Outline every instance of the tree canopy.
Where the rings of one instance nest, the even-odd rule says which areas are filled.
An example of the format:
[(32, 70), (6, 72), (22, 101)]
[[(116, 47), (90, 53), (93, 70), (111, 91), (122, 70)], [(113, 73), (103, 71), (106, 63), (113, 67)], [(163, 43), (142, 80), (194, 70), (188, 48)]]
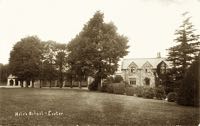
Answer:
[(14, 45), (13, 49), (10, 54), (9, 64), (11, 72), (11, 73), (19, 78), (19, 80), (25, 80), (27, 81), (34, 80), (38, 77), (39, 73), (39, 65), (41, 52), (40, 47), (40, 40), (38, 37), (34, 36), (29, 36), (27, 37), (22, 39)]
[(75, 38), (70, 41), (67, 47), (69, 53), (68, 58), (68, 63), (70, 66), (71, 70), (75, 72), (79, 77), (80, 79), (84, 76), (93, 76), (97, 82), (95, 88), (100, 83), (101, 79), (105, 78), (109, 75), (113, 74), (117, 70), (118, 64), (119, 59), (128, 54), (128, 50), (127, 52), (128, 47), (127, 45), (128, 41), (127, 37), (118, 34), (116, 26), (112, 23), (105, 23), (103, 19), (104, 18), (104, 14), (98, 11), (94, 14), (94, 15), (87, 23), (82, 30)]
[(10, 72), (14, 75), (18, 77), (18, 80), (22, 81), (26, 81), (28, 83), (37, 79), (38, 80), (46, 81), (50, 81), (50, 88), (51, 86), (51, 81), (58, 79), (60, 83), (60, 87), (62, 87), (63, 83), (64, 73), (66, 70), (66, 61), (67, 55), (66, 48), (66, 44), (61, 44), (54, 41), (48, 40), (50, 41), (42, 41), (36, 36), (29, 36), (25, 38), (23, 38), (18, 42), (15, 44), (10, 54), (9, 64), (10, 68)]

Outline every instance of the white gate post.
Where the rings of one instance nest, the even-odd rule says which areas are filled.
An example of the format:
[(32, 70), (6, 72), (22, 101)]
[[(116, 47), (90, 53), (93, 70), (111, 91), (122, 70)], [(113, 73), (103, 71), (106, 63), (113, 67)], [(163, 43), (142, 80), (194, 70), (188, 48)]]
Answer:
[(10, 86), (10, 79), (7, 79), (7, 86)]

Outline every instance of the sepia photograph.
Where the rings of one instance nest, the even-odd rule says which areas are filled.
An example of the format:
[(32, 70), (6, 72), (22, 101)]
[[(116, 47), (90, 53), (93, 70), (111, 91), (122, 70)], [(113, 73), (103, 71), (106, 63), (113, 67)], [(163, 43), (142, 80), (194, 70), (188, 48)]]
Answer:
[(200, 0), (0, 0), (0, 126), (200, 126)]

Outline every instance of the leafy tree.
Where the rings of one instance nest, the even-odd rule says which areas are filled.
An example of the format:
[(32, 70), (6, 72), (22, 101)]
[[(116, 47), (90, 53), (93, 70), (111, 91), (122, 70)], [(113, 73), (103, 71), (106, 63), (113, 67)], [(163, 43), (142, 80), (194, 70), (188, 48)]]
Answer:
[(40, 44), (40, 40), (38, 37), (34, 36), (29, 36), (25, 38), (23, 38), (18, 42), (15, 44), (10, 54), (9, 64), (10, 68), (12, 74), (18, 77), (18, 79), (22, 82), (24, 79), (27, 83), (26, 86), (27, 88), (29, 83), (30, 84), (31, 79), (33, 83), (32, 86), (33, 88), (34, 86), (34, 82), (36, 78), (37, 80), (39, 73), (40, 55), (41, 55)]
[[(84, 39), (81, 39), (81, 36), (76, 36), (76, 38), (71, 41), (67, 46), (69, 53), (67, 61), (69, 69), (67, 70), (70, 72), (67, 72), (72, 74), (70, 74), (71, 78), (71, 83), (73, 79), (74, 80), (79, 81), (79, 87), (81, 87), (81, 83), (85, 78), (87, 76), (91, 75), (92, 71), (92, 62), (90, 61), (88, 61), (93, 59), (90, 57), (89, 56), (89, 54), (85, 54), (83, 53), (88, 50), (87, 44)], [(88, 56), (86, 57), (85, 55), (86, 55)], [(89, 59), (90, 60), (86, 59), (89, 58)]]
[(50, 86), (50, 89), (52, 85), (52, 81), (56, 79), (57, 75), (56, 66), (55, 67), (56, 56), (56, 52), (55, 54), (56, 49), (55, 44), (56, 46), (56, 42), (52, 41), (46, 41), (48, 42), (43, 42), (41, 43), (42, 47), (42, 53), (41, 57), (40, 61), (41, 59), (40, 70), (40, 80), (45, 80), (50, 82), (49, 88)]
[(56, 57), (55, 63), (58, 70), (58, 77), (59, 83), (59, 87), (62, 88), (64, 79), (64, 74), (66, 73), (67, 65), (66, 59), (67, 55), (66, 45), (64, 44), (56, 43), (55, 48), (56, 54), (55, 58)]
[(177, 80), (182, 79), (186, 71), (195, 59), (197, 56), (200, 50), (199, 45), (200, 44), (199, 39), (199, 35), (196, 35), (195, 33), (195, 29), (192, 27), (194, 27), (190, 21), (191, 17), (187, 17), (187, 12), (183, 14), (183, 18), (184, 18), (182, 25), (180, 26), (178, 30), (175, 31), (175, 35), (178, 37), (175, 40), (176, 43), (177, 41), (177, 45), (173, 46), (174, 47), (169, 48), (169, 55), (168, 60), (172, 62), (173, 67), (172, 72), (176, 77)]
[(128, 54), (127, 50), (128, 46), (127, 45), (128, 39), (124, 36), (120, 35), (116, 32), (117, 30), (113, 23), (104, 23), (103, 18), (104, 17), (102, 13), (98, 11), (94, 14), (94, 15), (84, 27), (82, 31), (69, 43), (67, 47), (69, 53), (68, 58), (68, 63), (71, 67), (70, 68), (77, 74), (80, 81), (85, 77), (83, 76), (93, 76), (95, 79), (94, 83), (90, 86), (91, 91), (92, 90), (97, 90), (98, 85), (100, 84), (102, 79), (106, 78), (108, 75), (112, 75), (117, 70), (118, 64), (119, 59)]

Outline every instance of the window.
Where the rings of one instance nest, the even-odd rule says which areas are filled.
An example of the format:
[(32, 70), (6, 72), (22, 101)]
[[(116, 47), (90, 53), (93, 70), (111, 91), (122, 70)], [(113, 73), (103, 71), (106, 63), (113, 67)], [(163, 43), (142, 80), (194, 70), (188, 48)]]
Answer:
[(136, 71), (136, 69), (132, 67), (130, 71), (132, 72), (130, 73), (135, 73)]
[(130, 85), (136, 85), (136, 78), (130, 78)]
[(147, 73), (151, 73), (151, 69), (146, 68), (145, 71)]

